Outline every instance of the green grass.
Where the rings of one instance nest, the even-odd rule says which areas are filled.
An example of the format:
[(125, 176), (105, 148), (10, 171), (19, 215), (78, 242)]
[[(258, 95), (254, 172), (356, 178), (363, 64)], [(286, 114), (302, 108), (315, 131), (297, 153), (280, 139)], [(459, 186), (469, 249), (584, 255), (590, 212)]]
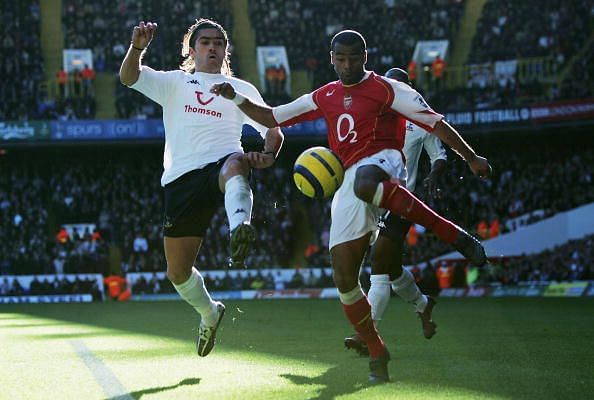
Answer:
[(0, 307), (0, 399), (109, 399), (100, 381), (74, 349), (81, 342), (134, 399), (491, 399), (591, 399), (594, 391), (594, 299), (517, 298), (509, 299), (482, 298), (478, 299), (441, 299), (434, 313), (439, 332), (430, 342), (424, 339), (412, 308), (395, 298), (380, 329), (393, 357), (390, 367), (392, 383), (370, 388), (366, 383), (368, 361), (342, 349), (342, 339), (350, 330), (337, 300), (227, 302), (227, 313), (219, 334), (218, 345), (210, 356), (201, 359), (194, 354), (193, 331), (195, 317), (190, 307), (180, 302), (87, 304), (13, 305)]

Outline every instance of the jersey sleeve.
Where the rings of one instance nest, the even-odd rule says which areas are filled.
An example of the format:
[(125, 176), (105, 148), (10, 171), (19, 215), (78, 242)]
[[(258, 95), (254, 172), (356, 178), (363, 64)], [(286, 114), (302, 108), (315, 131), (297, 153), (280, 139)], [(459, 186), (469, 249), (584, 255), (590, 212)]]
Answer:
[(423, 142), (423, 146), (428, 155), (430, 159), (431, 164), (433, 165), (435, 161), (440, 160), (447, 160), (446, 151), (440, 139), (433, 135), (426, 135)]
[(389, 79), (386, 79), (392, 87), (394, 91), (394, 98), (391, 105), (391, 109), (397, 112), (413, 123), (430, 132), (434, 129), (436, 124), (445, 117), (434, 111), (426, 102), (420, 93), (404, 83)]
[(157, 71), (147, 66), (142, 66), (138, 80), (133, 85), (129, 86), (148, 97), (152, 100), (161, 105), (165, 102), (170, 92), (171, 83), (174, 78), (175, 71)]
[(321, 117), (322, 113), (314, 99), (317, 92), (305, 94), (290, 103), (272, 108), (273, 115), (279, 126), (289, 126), (297, 123), (316, 119)]
[[(241, 80), (241, 88), (239, 91), (247, 96), (256, 103), (260, 105), (266, 105), (266, 104), (260, 93), (256, 88), (256, 87), (249, 83)], [(261, 137), (265, 139), (268, 128), (250, 118), (246, 115), (242, 113), (245, 119), (244, 123), (251, 126), (259, 133)]]

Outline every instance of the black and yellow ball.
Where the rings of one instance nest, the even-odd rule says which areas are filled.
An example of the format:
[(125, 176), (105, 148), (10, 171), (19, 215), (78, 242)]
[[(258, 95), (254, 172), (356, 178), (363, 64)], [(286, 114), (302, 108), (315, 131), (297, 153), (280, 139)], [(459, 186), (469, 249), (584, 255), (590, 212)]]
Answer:
[(320, 146), (310, 148), (301, 153), (294, 164), (293, 177), (295, 183), (298, 189), (306, 196), (312, 198), (326, 198), (332, 196), (342, 183), (344, 176), (344, 169), (340, 160), (335, 153), (325, 147)]

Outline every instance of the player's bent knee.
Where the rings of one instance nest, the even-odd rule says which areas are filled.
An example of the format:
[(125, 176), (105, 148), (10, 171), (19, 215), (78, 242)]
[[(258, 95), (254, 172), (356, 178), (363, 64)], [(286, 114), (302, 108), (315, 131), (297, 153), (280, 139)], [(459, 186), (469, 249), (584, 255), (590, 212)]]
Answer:
[(228, 159), (225, 163), (223, 170), (223, 174), (226, 179), (228, 179), (234, 176), (239, 175), (248, 176), (250, 169), (249, 163), (245, 155), (240, 155)]
[(357, 197), (362, 200), (366, 202), (371, 202), (377, 188), (377, 184), (374, 180), (360, 179), (356, 179), (354, 183), (354, 192)]
[(185, 282), (189, 279), (191, 272), (192, 271), (184, 271), (173, 269), (168, 267), (166, 274), (168, 279), (174, 284), (177, 285), (181, 284)]
[(349, 278), (351, 277), (337, 276), (335, 273), (334, 277), (334, 281), (337, 288), (339, 292), (344, 293), (346, 293), (354, 289), (359, 284), (357, 279)]

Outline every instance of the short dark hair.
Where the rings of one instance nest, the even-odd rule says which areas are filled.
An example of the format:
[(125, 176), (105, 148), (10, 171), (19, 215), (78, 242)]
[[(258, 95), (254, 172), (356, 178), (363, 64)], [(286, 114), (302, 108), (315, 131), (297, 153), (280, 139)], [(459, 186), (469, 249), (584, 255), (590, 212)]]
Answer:
[(352, 30), (343, 30), (334, 35), (331, 41), (331, 51), (335, 51), (334, 50), (337, 43), (350, 46), (359, 45), (363, 53), (366, 49), (366, 43), (364, 38), (359, 32)]
[(409, 85), (411, 85), (409, 75), (404, 69), (398, 68), (392, 68), (386, 72), (385, 75), (386, 77), (397, 80), (398, 81), (403, 82)]

